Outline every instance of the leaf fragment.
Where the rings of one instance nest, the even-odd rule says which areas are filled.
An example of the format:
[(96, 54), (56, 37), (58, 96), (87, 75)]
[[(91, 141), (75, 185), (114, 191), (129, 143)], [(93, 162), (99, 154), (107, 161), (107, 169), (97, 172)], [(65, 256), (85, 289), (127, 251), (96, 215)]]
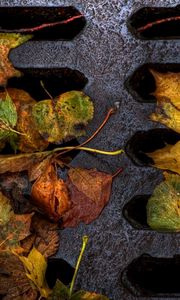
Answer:
[(13, 215), (12, 208), (10, 204), (10, 202), (8, 198), (4, 195), (2, 194), (4, 193), (0, 192), (0, 226), (7, 224)]
[(64, 227), (75, 227), (81, 222), (88, 224), (97, 218), (100, 214), (104, 207), (108, 202), (110, 197), (112, 181), (112, 175), (106, 173), (100, 172), (95, 169), (89, 169), (91, 170), (76, 168), (74, 169), (70, 169), (68, 173), (68, 178), (66, 183), (70, 192), (71, 198), (71, 206), (69, 210), (64, 214), (62, 219)]
[(0, 86), (6, 86), (7, 82), (8, 79), (12, 77), (17, 77), (21, 76), (21, 75), (20, 71), (16, 70), (13, 66), (8, 57), (10, 50), (19, 46), (27, 41), (32, 38), (32, 35), (23, 35), (16, 33), (0, 33)]
[(153, 166), (160, 169), (164, 170), (168, 170), (176, 173), (180, 175), (180, 141), (173, 145), (166, 145), (164, 148), (160, 149), (157, 150), (151, 153), (145, 153), (151, 158), (152, 158), (154, 163)]
[(48, 297), (51, 292), (46, 282), (45, 275), (47, 267), (47, 263), (46, 260), (42, 254), (35, 248), (33, 248), (27, 257), (23, 256), (18, 256), (20, 260), (23, 264), (26, 270), (26, 276), (32, 281), (36, 288), (39, 292), (42, 297), (48, 298)]
[(152, 195), (148, 201), (147, 208), (147, 221), (150, 227), (155, 230), (163, 231), (180, 232), (180, 175), (172, 174), (165, 172), (164, 173), (165, 180), (158, 185), (155, 189)]

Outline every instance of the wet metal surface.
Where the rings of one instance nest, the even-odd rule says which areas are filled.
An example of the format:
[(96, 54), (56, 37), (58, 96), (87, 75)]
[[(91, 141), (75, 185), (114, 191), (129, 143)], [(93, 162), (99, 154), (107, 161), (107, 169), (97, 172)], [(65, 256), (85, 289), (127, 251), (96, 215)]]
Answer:
[[(180, 3), (176, 0), (133, 0), (97, 0), (37, 1), (30, 1), (1, 0), (0, 5), (73, 5), (86, 15), (87, 24), (85, 28), (73, 41), (37, 42), (31, 41), (12, 51), (10, 56), (17, 67), (67, 67), (78, 70), (86, 75), (89, 81), (84, 91), (94, 99), (95, 107), (95, 117), (89, 129), (89, 134), (95, 130), (105, 115), (108, 108), (112, 106), (114, 102), (120, 101), (120, 107), (118, 112), (111, 120), (95, 140), (91, 142), (90, 146), (109, 150), (123, 147), (131, 136), (138, 130), (146, 130), (159, 127), (149, 120), (148, 115), (154, 110), (154, 104), (143, 104), (136, 102), (124, 87), (124, 82), (133, 71), (143, 63), (179, 63), (179, 41), (144, 41), (136, 40), (128, 31), (126, 22), (130, 14), (144, 6), (174, 6)], [(122, 216), (122, 207), (136, 194), (148, 194), (152, 192), (155, 186), (161, 180), (161, 172), (148, 167), (136, 167), (126, 156), (112, 157), (98, 156), (80, 152), (73, 161), (73, 166), (80, 166), (89, 168), (94, 167), (104, 171), (113, 172), (122, 165), (124, 172), (114, 181), (111, 199), (101, 215), (93, 224), (87, 226), (82, 224), (78, 228), (61, 231), (61, 241), (58, 255), (73, 265), (77, 258), (81, 243), (81, 238), (84, 234), (89, 235), (90, 239), (79, 274), (76, 287), (104, 293), (112, 300), (132, 300), (137, 299), (122, 287), (120, 280), (121, 273), (125, 266), (135, 258), (145, 252), (155, 256), (172, 256), (180, 252), (180, 235), (163, 234), (149, 231), (141, 231), (133, 229)]]

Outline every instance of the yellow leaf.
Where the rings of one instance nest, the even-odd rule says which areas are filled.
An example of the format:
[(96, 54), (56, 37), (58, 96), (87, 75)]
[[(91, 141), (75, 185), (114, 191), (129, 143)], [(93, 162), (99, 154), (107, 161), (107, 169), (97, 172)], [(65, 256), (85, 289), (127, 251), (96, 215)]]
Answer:
[(26, 270), (26, 276), (32, 281), (36, 288), (39, 292), (41, 296), (46, 298), (50, 295), (51, 291), (48, 286), (46, 282), (45, 275), (47, 267), (47, 263), (46, 260), (42, 254), (35, 248), (33, 248), (29, 254), (28, 257), (20, 256), (18, 256), (21, 261), (23, 264)]
[(164, 97), (171, 100), (172, 104), (178, 108), (179, 110), (180, 108), (180, 73), (174, 73), (170, 72), (166, 73), (160, 73), (156, 71), (151, 69), (150, 71), (152, 74), (155, 80), (156, 84), (156, 89), (154, 93), (153, 94), (157, 99), (158, 100), (162, 97)]
[(155, 168), (156, 167), (165, 170), (169, 170), (179, 174), (180, 176), (180, 141), (173, 145), (168, 145), (165, 147), (161, 149), (155, 151), (151, 153), (147, 153), (148, 156), (153, 159)]

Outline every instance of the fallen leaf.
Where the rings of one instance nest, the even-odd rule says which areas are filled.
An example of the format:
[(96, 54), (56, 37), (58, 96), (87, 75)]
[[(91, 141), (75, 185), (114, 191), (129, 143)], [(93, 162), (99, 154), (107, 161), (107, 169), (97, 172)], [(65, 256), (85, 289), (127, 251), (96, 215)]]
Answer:
[(165, 180), (158, 185), (155, 189), (152, 195), (148, 201), (147, 208), (147, 221), (150, 227), (155, 230), (163, 231), (180, 232), (180, 175), (170, 174), (164, 171)]
[(42, 209), (47, 215), (55, 221), (58, 221), (64, 213), (68, 210), (70, 206), (70, 202), (68, 189), (66, 185), (63, 180), (59, 179), (58, 178), (54, 168), (52, 164), (50, 164), (47, 168), (44, 174), (41, 175), (32, 186), (31, 196), (34, 204), (38, 207)]
[(34, 289), (33, 289), (31, 284), (25, 273), (25, 271), (24, 267), (22, 263), (17, 256), (9, 252), (0, 252), (0, 267), (1, 265), (0, 272), (0, 296), (3, 295), (3, 300), (37, 300), (38, 292)]
[(69, 299), (72, 300), (108, 300), (108, 298), (106, 296), (94, 293), (95, 292), (89, 292), (81, 290), (82, 291), (79, 291), (72, 295), (73, 296)]
[(20, 71), (16, 70), (13, 66), (8, 57), (10, 50), (19, 46), (27, 41), (32, 38), (32, 35), (24, 35), (12, 33), (0, 33), (0, 80), (0, 84), (1, 86), (5, 86), (7, 84), (7, 80), (12, 77), (17, 77), (21, 76), (21, 75)]
[(16, 107), (17, 112), (18, 112), (21, 105), (22, 104), (28, 103), (32, 104), (37, 102), (31, 97), (29, 93), (21, 89), (11, 88), (9, 87), (5, 90), (0, 91), (0, 99), (5, 99), (7, 94), (8, 92), (8, 94), (11, 98)]
[(66, 300), (70, 299), (69, 296), (69, 288), (65, 285), (59, 280), (57, 280), (55, 285), (51, 294), (49, 295), (48, 300), (57, 300), (61, 299), (62, 300)]
[(2, 194), (2, 192), (0, 192), (0, 226), (7, 224), (13, 215), (12, 207), (11, 207), (9, 199)]
[(180, 109), (178, 109), (172, 104), (170, 100), (163, 97), (158, 101), (156, 112), (151, 114), (149, 118), (153, 121), (159, 122), (164, 125), (179, 133), (180, 133)]
[(32, 219), (31, 230), (35, 236), (35, 238), (33, 244), (36, 249), (46, 258), (51, 256), (55, 254), (58, 250), (59, 246), (59, 234), (57, 230), (58, 229), (58, 225), (49, 221), (42, 216), (35, 214)]
[(150, 69), (150, 71), (153, 76), (155, 80), (156, 85), (156, 89), (154, 93), (152, 94), (157, 98), (158, 102), (162, 97), (170, 100), (173, 105), (178, 109), (180, 109), (180, 73), (174, 73), (170, 72), (164, 73), (160, 73), (154, 70)]
[(34, 181), (40, 177), (43, 173), (45, 173), (46, 170), (49, 165), (51, 160), (51, 156), (49, 156), (40, 162), (33, 164), (31, 168), (30, 167), (28, 174), (30, 183), (32, 181)]
[(81, 136), (85, 134), (84, 128), (92, 119), (94, 110), (93, 105), (89, 97), (82, 92), (76, 91), (71, 91), (63, 94), (55, 101), (51, 100), (47, 100), (41, 101), (34, 105), (33, 108), (32, 114), (35, 120), (38, 129), (43, 138), (49, 142), (56, 143), (61, 142), (70, 138)]
[(32, 281), (36, 288), (39, 292), (42, 297), (48, 298), (48, 297), (51, 292), (46, 282), (45, 275), (47, 267), (47, 263), (46, 260), (42, 254), (35, 248), (33, 248), (27, 257), (23, 256), (18, 256), (25, 268), (26, 272), (26, 276)]
[(180, 141), (173, 145), (168, 145), (161, 149), (159, 149), (151, 153), (145, 153), (149, 156), (148, 157), (152, 158), (154, 163), (153, 166), (164, 170), (168, 170), (179, 174), (180, 176)]
[(28, 214), (20, 215), (14, 214), (10, 206), (10, 202), (8, 198), (6, 198), (1, 192), (0, 197), (0, 221), (1, 219), (0, 226), (0, 250), (6, 251), (4, 250), (12, 249), (18, 252), (21, 252), (22, 250), (19, 242), (25, 238), (30, 234), (31, 219), (33, 214)]
[(0, 99), (0, 139), (2, 140), (6, 140), (13, 131), (13, 129), (15, 126), (17, 122), (17, 114), (16, 107), (13, 102), (11, 98), (7, 93), (6, 96), (4, 99)]
[(28, 169), (32, 168), (32, 165), (41, 161), (49, 155), (50, 153), (49, 151), (45, 151), (43, 152), (27, 153), (15, 155), (0, 155), (0, 174), (2, 174), (8, 172), (14, 173), (15, 172), (20, 172), (26, 170), (30, 170)]
[(22, 133), (19, 138), (19, 140), (18, 149), (22, 152), (30, 152), (41, 151), (45, 150), (48, 146), (49, 143), (43, 139), (41, 135), (39, 133), (36, 127), (36, 125), (32, 116), (32, 111), (33, 103), (21, 103), (18, 113), (18, 120), (17, 125), (16, 127), (18, 131)]
[(97, 218), (100, 214), (104, 207), (108, 202), (110, 197), (112, 181), (112, 177), (110, 174), (99, 172), (95, 169), (89, 169), (91, 170), (76, 168), (78, 169), (70, 169), (68, 173), (68, 178), (66, 183), (70, 192), (71, 202), (71, 206), (69, 210), (65, 212), (62, 219), (63, 223), (63, 227), (74, 227), (78, 225), (82, 221), (86, 224), (88, 224)]

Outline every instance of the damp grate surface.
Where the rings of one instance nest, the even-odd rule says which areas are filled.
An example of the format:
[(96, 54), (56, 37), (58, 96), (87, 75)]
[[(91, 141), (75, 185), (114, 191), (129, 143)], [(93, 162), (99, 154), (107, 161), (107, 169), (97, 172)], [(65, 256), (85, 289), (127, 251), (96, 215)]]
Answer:
[[(154, 108), (154, 103), (138, 103), (130, 94), (124, 86), (124, 82), (137, 68), (146, 63), (179, 63), (179, 41), (144, 41), (136, 40), (127, 29), (127, 20), (132, 13), (145, 6), (175, 6), (179, 4), (179, 0), (141, 0), (135, 1), (115, 0), (111, 1), (105, 0), (94, 0), (88, 1), (76, 0), (53, 1), (39, 0), (35, 1), (27, 0), (1, 0), (0, 6), (24, 5), (31, 6), (66, 6), (73, 5), (86, 16), (87, 25), (72, 41), (39, 42), (31, 41), (12, 51), (10, 57), (17, 68), (47, 67), (66, 68), (80, 71), (89, 80), (84, 90), (88, 94), (95, 100), (95, 117), (89, 129), (89, 134), (95, 130), (107, 111), (116, 101), (120, 101), (120, 108), (117, 114), (113, 116), (108, 124), (95, 140), (90, 143), (92, 147), (111, 150), (125, 146), (127, 142), (136, 132), (161, 127), (147, 119)], [(122, 210), (125, 204), (136, 195), (151, 194), (155, 186), (161, 179), (161, 172), (149, 167), (136, 167), (131, 160), (125, 156), (111, 158), (83, 153), (79, 153), (73, 161), (73, 166), (82, 166), (87, 168), (96, 167), (100, 170), (112, 172), (120, 166), (124, 167), (124, 172), (114, 181), (111, 199), (108, 205), (98, 219), (90, 225), (81, 225), (77, 228), (62, 230), (60, 248), (57, 256), (65, 260), (73, 266), (77, 258), (81, 243), (81, 237), (85, 234), (89, 235), (90, 239), (80, 270), (76, 287), (103, 293), (113, 300), (135, 300), (136, 298), (125, 289), (121, 282), (121, 272), (132, 260), (145, 253), (158, 257), (172, 257), (180, 251), (180, 236), (133, 229), (122, 215)]]

